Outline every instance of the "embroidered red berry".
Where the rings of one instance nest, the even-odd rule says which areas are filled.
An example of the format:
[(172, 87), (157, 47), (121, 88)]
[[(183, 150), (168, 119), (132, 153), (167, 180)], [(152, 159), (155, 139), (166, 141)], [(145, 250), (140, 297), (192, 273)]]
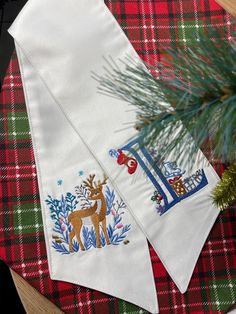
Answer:
[(119, 229), (123, 227), (123, 224), (120, 223), (116, 225), (116, 228)]
[(115, 210), (113, 209), (111, 209), (111, 212), (113, 216), (116, 216), (117, 214)]

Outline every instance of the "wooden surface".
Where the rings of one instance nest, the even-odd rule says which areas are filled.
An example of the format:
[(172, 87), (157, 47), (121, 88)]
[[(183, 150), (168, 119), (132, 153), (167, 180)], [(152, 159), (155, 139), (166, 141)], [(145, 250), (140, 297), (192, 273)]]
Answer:
[(219, 4), (227, 11), (232, 15), (235, 17), (236, 17), (236, 0), (217, 0), (215, 1)]
[(13, 271), (11, 269), (11, 273), (18, 292), (23, 305), (25, 309), (27, 314), (40, 314), (44, 313), (53, 314), (63, 314), (63, 312), (47, 299), (44, 297), (37, 291), (31, 286), (22, 278), (17, 274)]

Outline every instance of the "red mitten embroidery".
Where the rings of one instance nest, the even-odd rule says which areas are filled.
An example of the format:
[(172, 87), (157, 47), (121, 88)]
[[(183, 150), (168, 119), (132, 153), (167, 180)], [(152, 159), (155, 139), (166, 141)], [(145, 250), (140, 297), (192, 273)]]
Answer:
[(138, 165), (137, 161), (133, 157), (129, 157), (126, 155), (119, 149), (118, 152), (117, 163), (120, 165), (126, 165), (128, 169), (128, 173), (131, 174), (135, 173), (136, 170)]

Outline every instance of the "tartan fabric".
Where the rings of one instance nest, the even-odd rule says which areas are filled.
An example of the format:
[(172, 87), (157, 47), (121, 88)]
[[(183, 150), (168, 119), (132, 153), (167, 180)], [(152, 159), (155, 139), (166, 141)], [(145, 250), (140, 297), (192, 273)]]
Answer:
[[(0, 258), (25, 279), (41, 293), (67, 313), (103, 313), (145, 313), (147, 312), (126, 302), (93, 290), (68, 283), (50, 280), (49, 275), (43, 230), (36, 171), (28, 121), (18, 63), (15, 53), (11, 60), (3, 85), (0, 102)], [(168, 47), (185, 47), (191, 44), (190, 37), (192, 33), (198, 33), (207, 30), (212, 24), (223, 29), (222, 36), (230, 37), (232, 27), (229, 15), (213, 0), (116, 0), (108, 0), (106, 3), (128, 37), (141, 58), (149, 63), (157, 63), (165, 53), (164, 49)], [(150, 246), (150, 251), (161, 314), (178, 313), (176, 314), (224, 313), (236, 300), (236, 254), (235, 250), (236, 222), (236, 205), (226, 210), (220, 215), (207, 240), (197, 264), (187, 293), (181, 295), (152, 248)], [(220, 174), (224, 171), (223, 165), (217, 164), (216, 171)]]

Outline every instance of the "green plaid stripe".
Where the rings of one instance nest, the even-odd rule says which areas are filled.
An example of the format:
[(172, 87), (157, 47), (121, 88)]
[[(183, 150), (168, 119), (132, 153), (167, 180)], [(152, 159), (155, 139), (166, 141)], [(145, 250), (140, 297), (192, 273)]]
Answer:
[(227, 279), (217, 279), (209, 281), (210, 292), (213, 308), (213, 310), (219, 311), (220, 310), (227, 310), (231, 304), (232, 305), (235, 301), (236, 289), (236, 278), (231, 278)]
[(8, 136), (9, 140), (14, 140), (14, 139), (18, 140), (22, 140), (30, 138), (29, 137), (30, 132), (29, 128), (28, 117), (26, 112), (8, 112)]
[[(15, 54), (11, 61), (0, 98), (0, 218), (0, 257), (39, 291), (56, 304), (66, 313), (124, 313), (145, 313), (144, 310), (126, 302), (99, 292), (68, 283), (50, 280), (44, 239), (34, 158), (18, 64)], [(166, 47), (174, 48), (180, 45), (189, 45), (191, 34), (207, 30), (212, 25), (221, 27), (223, 36), (229, 38), (232, 27), (229, 16), (212, 0), (135, 0), (131, 1), (123, 0), (107, 0), (107, 5), (115, 16), (141, 57), (146, 61), (154, 63), (162, 58)], [(187, 293), (181, 295), (151, 247), (150, 251), (161, 314), (179, 314), (222, 313), (235, 302), (235, 271), (236, 267), (235, 240), (236, 221), (235, 206), (224, 212), (217, 221), (203, 249), (197, 264)], [(218, 165), (218, 173), (223, 171), (222, 165)]]

